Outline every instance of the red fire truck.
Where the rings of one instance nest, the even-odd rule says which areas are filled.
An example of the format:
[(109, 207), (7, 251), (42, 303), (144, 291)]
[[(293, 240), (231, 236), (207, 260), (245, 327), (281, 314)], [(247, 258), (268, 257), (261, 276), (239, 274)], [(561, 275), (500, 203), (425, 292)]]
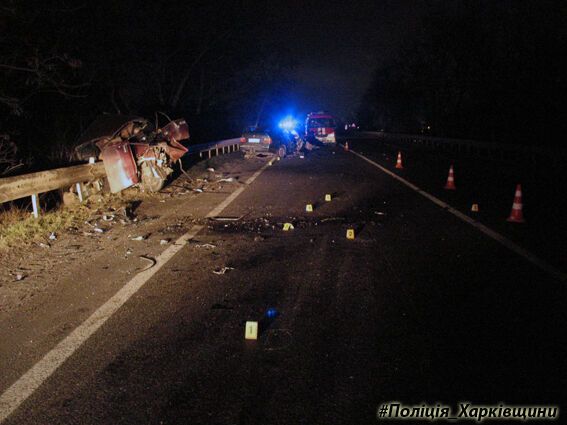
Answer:
[(305, 134), (308, 139), (312, 134), (318, 140), (324, 143), (335, 143), (336, 141), (335, 133), (337, 128), (337, 120), (331, 115), (322, 111), (320, 112), (312, 112), (307, 115), (305, 126)]

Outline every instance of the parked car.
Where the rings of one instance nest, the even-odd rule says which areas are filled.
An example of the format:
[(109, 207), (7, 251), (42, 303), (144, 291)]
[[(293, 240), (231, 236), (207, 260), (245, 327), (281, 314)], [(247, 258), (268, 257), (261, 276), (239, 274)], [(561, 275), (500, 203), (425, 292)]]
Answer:
[(297, 146), (296, 140), (291, 134), (280, 129), (275, 130), (266, 128), (248, 127), (250, 128), (245, 129), (240, 140), (241, 144), (240, 149), (250, 154), (265, 153), (272, 153), (277, 155), (282, 158), (296, 150)]

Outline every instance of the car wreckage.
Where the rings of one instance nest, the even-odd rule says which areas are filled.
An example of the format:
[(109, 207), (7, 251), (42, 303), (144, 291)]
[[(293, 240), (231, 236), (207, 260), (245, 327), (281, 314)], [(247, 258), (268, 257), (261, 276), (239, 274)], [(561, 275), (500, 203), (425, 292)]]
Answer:
[(89, 160), (94, 157), (103, 160), (111, 192), (115, 193), (138, 183), (143, 191), (156, 192), (162, 189), (168, 177), (173, 171), (173, 165), (189, 150), (179, 142), (189, 138), (188, 126), (184, 119), (173, 120), (161, 127), (153, 124), (148, 120), (140, 117), (119, 115), (104, 115), (95, 120), (81, 136), (75, 149), (75, 157), (79, 160)]

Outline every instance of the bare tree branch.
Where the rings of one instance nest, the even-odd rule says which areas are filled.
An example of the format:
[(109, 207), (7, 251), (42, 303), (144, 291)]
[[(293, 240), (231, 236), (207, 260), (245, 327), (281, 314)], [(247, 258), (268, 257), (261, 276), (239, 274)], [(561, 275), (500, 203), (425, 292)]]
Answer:
[(215, 45), (220, 41), (228, 36), (233, 30), (231, 27), (230, 29), (222, 33), (216, 37), (202, 49), (196, 57), (192, 62), (186, 69), (183, 76), (180, 81), (174, 94), (170, 102), (170, 107), (174, 110), (177, 106), (179, 102), (180, 98), (192, 72), (196, 65), (200, 63), (200, 62), (207, 53), (212, 50)]

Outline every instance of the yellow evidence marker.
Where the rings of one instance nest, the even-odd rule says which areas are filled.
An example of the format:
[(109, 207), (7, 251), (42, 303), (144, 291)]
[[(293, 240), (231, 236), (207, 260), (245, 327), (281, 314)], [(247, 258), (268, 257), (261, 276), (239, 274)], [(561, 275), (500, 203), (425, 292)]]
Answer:
[(355, 234), (354, 229), (347, 229), (346, 236), (346, 238), (351, 240), (355, 239)]
[(254, 321), (248, 321), (246, 322), (245, 333), (245, 339), (250, 340), (257, 340), (258, 328), (258, 322)]
[(325, 200), (326, 202), (330, 202), (332, 199), (332, 198), (331, 194), (326, 194), (325, 196)]
[(313, 205), (311, 204), (307, 204), (306, 207), (306, 212), (313, 212)]
[(283, 231), (287, 231), (295, 229), (294, 228), (294, 227), (292, 223), (284, 223), (283, 227)]

